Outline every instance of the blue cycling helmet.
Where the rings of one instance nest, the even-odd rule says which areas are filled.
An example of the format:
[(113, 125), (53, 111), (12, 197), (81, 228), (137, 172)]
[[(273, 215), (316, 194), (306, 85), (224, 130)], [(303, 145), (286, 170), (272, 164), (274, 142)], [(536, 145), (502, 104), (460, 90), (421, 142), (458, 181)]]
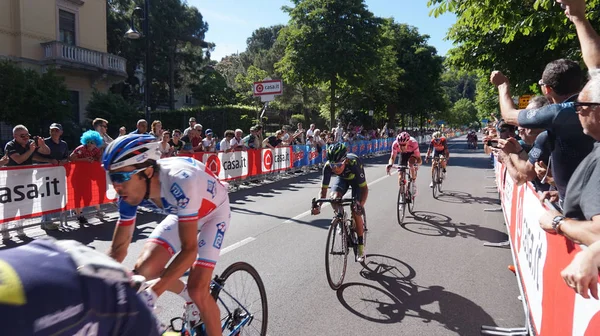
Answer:
[(113, 170), (132, 165), (144, 163), (149, 160), (153, 160), (156, 161), (160, 159), (161, 155), (159, 144), (154, 136), (147, 134), (130, 134), (125, 136), (119, 137), (109, 144), (106, 148), (103, 154), (102, 161), (105, 170)]

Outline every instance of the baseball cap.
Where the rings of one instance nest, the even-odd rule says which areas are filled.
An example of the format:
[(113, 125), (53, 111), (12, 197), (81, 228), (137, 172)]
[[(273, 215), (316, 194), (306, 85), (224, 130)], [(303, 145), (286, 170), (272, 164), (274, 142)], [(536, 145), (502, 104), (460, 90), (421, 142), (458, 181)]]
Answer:
[(52, 123), (49, 128), (52, 129), (59, 129), (61, 132), (63, 129), (63, 128), (61, 124), (57, 123)]
[(205, 133), (206, 135), (213, 134), (212, 129), (206, 129)]
[(191, 121), (195, 122), (196, 122), (196, 121), (195, 117), (190, 117), (189, 120), (189, 122), (193, 122)]

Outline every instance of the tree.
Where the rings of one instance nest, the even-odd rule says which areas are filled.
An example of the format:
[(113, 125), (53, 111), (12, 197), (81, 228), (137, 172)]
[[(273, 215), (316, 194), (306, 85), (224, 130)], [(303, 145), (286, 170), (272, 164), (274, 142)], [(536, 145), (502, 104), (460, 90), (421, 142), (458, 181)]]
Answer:
[(64, 123), (72, 120), (71, 112), (70, 95), (62, 77), (58, 77), (52, 68), (43, 74), (31, 69), (24, 69), (9, 61), (0, 61), (0, 107), (0, 120), (13, 125), (22, 124), (26, 126), (33, 135), (46, 135), (48, 127), (51, 123), (56, 122)]
[(448, 116), (447, 121), (450, 125), (457, 126), (465, 126), (478, 121), (477, 112), (476, 108), (473, 102), (466, 98), (462, 98), (455, 103), (450, 111)]
[(336, 115), (336, 92), (339, 81), (344, 81), (351, 85), (359, 86), (368, 70), (378, 63), (376, 51), (381, 47), (380, 30), (381, 21), (368, 11), (363, 1), (359, 0), (292, 0), (295, 7), (282, 7), (291, 16), (288, 26), (282, 29), (279, 38), (283, 40), (286, 45), (284, 58), (276, 65), (277, 70), (281, 72), (286, 81), (304, 86), (311, 86), (325, 83), (329, 83), (330, 99), (330, 121), (332, 128)]
[(190, 85), (194, 97), (200, 105), (211, 106), (225, 105), (232, 104), (235, 99), (235, 91), (228, 86), (225, 78), (217, 71), (212, 68), (207, 68), (205, 71), (205, 75), (195, 84)]

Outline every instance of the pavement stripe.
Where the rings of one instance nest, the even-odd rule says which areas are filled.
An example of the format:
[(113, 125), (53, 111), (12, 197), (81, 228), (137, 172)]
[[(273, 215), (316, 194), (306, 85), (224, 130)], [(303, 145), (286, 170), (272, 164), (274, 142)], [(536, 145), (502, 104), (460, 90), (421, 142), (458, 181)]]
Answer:
[(255, 240), (257, 238), (252, 237), (248, 237), (240, 241), (226, 247), (221, 250), (220, 253), (221, 256), (240, 247), (249, 243)]

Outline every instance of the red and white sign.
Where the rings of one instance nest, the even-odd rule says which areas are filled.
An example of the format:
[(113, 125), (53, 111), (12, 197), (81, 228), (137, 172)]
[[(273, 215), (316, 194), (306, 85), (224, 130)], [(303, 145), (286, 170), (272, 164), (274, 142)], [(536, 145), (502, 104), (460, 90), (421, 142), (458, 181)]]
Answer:
[(0, 170), (0, 213), (1, 215), (0, 222), (10, 221), (14, 219), (27, 218), (65, 208), (67, 201), (67, 192), (65, 168), (61, 166), (47, 166), (32, 168), (30, 166), (24, 169), (16, 169)]
[(259, 82), (254, 82), (253, 87), (253, 96), (272, 95), (278, 95), (282, 94), (283, 86), (281, 80), (267, 80)]
[(249, 162), (248, 151), (233, 151), (235, 152), (223, 153), (204, 153), (202, 160), (210, 171), (220, 180), (226, 181), (241, 178), (247, 177), (249, 173)]
[(278, 147), (273, 149), (263, 149), (262, 154), (261, 167), (262, 173), (267, 173), (279, 171), (292, 168), (292, 162), (291, 147)]

